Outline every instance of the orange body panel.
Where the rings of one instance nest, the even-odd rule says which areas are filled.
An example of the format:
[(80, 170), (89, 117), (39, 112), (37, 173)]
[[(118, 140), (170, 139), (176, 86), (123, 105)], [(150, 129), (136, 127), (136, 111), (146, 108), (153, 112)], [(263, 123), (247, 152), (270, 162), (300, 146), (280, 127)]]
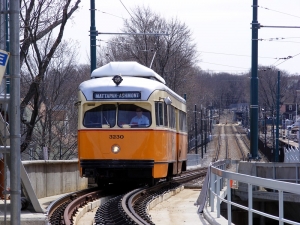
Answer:
[[(175, 141), (176, 134), (172, 132), (152, 130), (82, 130), (78, 132), (79, 155), (80, 159), (125, 159), (129, 160), (131, 159), (135, 160), (142, 159), (140, 160), (150, 159), (162, 162), (167, 162), (175, 159), (175, 147), (171, 148), (172, 141)], [(121, 149), (119, 153), (116, 154), (112, 153), (111, 148), (114, 145), (118, 145)], [(122, 139), (119, 138), (122, 134)]]
[[(177, 149), (180, 145), (180, 159), (186, 158), (186, 154), (183, 153), (184, 140), (184, 136), (176, 134), (176, 132), (168, 130), (152, 130), (148, 129), (140, 130), (126, 130), (122, 129), (118, 130), (108, 130), (78, 130), (78, 152), (80, 160), (112, 159), (127, 160), (154, 160), (154, 167), (152, 173), (154, 178), (163, 177), (167, 176), (168, 167), (168, 163), (177, 163), (177, 157), (179, 154)], [(119, 153), (115, 154), (111, 150), (112, 145), (118, 145), (121, 149)]]
[(181, 172), (182, 167), (182, 163), (187, 160), (187, 149), (188, 145), (187, 140), (187, 134), (177, 133), (177, 156), (178, 162), (177, 169), (177, 173), (181, 173), (182, 171)]
[(162, 178), (167, 176), (168, 168), (168, 164), (155, 164), (153, 169), (152, 176), (153, 174), (153, 178)]

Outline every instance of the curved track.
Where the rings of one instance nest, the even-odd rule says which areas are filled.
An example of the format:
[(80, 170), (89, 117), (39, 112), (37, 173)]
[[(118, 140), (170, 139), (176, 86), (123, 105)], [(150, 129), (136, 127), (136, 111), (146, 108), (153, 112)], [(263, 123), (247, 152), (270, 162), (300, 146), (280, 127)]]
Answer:
[[(199, 168), (199, 169), (187, 171), (176, 177), (171, 181), (163, 181), (156, 185), (150, 188), (148, 187), (144, 187), (132, 190), (125, 194), (121, 194), (116, 191), (112, 193), (110, 191), (110, 195), (117, 195), (117, 197), (112, 198), (104, 204), (99, 207), (94, 218), (95, 224), (120, 224), (124, 225), (129, 224), (153, 224), (147, 212), (147, 206), (152, 199), (181, 185), (181, 184), (200, 177), (200, 176), (205, 177), (208, 168)], [(48, 209), (48, 216), (50, 224), (65, 225), (69, 225), (74, 224), (74, 218), (75, 218), (79, 208), (102, 197), (108, 196), (105, 190), (98, 190), (96, 187), (64, 196), (51, 204)], [(115, 189), (120, 189), (119, 187)]]

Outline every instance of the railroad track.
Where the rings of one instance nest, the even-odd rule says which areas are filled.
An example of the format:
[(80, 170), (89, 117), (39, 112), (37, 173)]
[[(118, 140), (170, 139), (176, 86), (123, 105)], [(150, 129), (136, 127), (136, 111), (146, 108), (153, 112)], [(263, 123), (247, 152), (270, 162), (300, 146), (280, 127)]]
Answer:
[(228, 134), (232, 134), (233, 133), (229, 131), (231, 130), (230, 127), (232, 126), (228, 126), (224, 125), (225, 126), (219, 126), (218, 131), (217, 141), (215, 158), (214, 159), (213, 161), (217, 161), (220, 159), (225, 159), (229, 158), (229, 143)]
[(213, 162), (217, 161), (219, 157), (220, 152), (221, 140), (221, 131), (222, 127), (219, 126), (218, 129), (218, 134), (215, 148), (216, 150), (215, 156), (213, 160)]
[[(58, 199), (51, 204), (49, 205), (47, 214), (50, 224), (59, 224), (57, 225), (64, 224), (72, 224), (72, 219), (71, 215), (72, 215), (71, 211), (70, 206), (72, 202), (74, 207), (82, 205), (87, 203), (87, 201), (93, 201), (93, 197), (95, 197), (99, 198), (101, 195), (101, 191), (96, 188), (91, 188), (93, 189), (88, 189), (69, 194), (66, 195)], [(96, 194), (92, 194), (96, 192), (98, 193)]]
[(239, 137), (235, 136), (236, 143), (238, 147), (239, 151), (240, 149), (241, 158), (244, 162), (246, 158), (246, 157), (242, 147), (239, 141)]
[(250, 144), (248, 139), (243, 135), (242, 135), (240, 130), (236, 127), (231, 124), (230, 124), (223, 125), (218, 127), (217, 136), (216, 140), (215, 141), (215, 149), (216, 149), (214, 161), (230, 158), (240, 160), (238, 159), (246, 160), (247, 156), (247, 154), (250, 150)]
[[(199, 168), (199, 169), (187, 171), (176, 177), (171, 181), (163, 181), (156, 185), (150, 188), (148, 187), (143, 187), (135, 189), (123, 194), (119, 194), (115, 197), (111, 197), (107, 202), (103, 204), (98, 208), (94, 218), (95, 224), (120, 224), (124, 225), (129, 224), (153, 224), (150, 217), (148, 216), (147, 209), (149, 202), (158, 196), (164, 193), (179, 187), (184, 183), (199, 177), (205, 177), (208, 168)], [(79, 192), (64, 196), (65, 197), (59, 199), (50, 205), (48, 209), (48, 216), (50, 224), (54, 225), (71, 225), (73, 224), (79, 209), (89, 203), (93, 202), (102, 197), (109, 196), (104, 190), (97, 190), (97, 187)]]

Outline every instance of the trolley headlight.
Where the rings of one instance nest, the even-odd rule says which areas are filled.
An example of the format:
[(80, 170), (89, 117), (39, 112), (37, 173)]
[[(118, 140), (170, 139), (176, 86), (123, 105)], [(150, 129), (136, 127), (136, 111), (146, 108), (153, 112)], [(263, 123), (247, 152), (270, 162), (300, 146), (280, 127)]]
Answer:
[(117, 145), (113, 145), (111, 149), (111, 151), (115, 154), (119, 153), (120, 149), (121, 148)]

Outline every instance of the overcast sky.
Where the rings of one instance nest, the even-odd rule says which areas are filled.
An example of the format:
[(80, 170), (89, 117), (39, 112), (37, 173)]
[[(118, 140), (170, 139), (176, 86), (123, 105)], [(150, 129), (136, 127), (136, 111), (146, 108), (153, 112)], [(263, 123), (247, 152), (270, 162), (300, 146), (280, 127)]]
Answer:
[[(135, 6), (148, 6), (155, 12), (167, 19), (176, 17), (187, 25), (192, 32), (194, 41), (196, 43), (199, 54), (199, 66), (204, 70), (209, 70), (213, 72), (220, 72), (241, 73), (249, 70), (251, 66), (251, 40), (252, 4), (252, 0), (165, 0), (111, 0), (107, 1), (95, 0), (96, 4), (96, 29), (100, 32), (120, 32), (123, 25), (123, 21), (120, 17), (127, 19), (131, 17), (129, 13)], [(259, 57), (258, 61), (260, 65), (268, 66), (272, 65), (277, 67), (280, 70), (284, 70), (292, 74), (300, 74), (300, 28), (260, 28), (258, 35), (259, 39), (265, 39), (258, 42), (259, 49), (258, 53)], [(268, 26), (296, 26), (300, 27), (300, 0), (258, 0), (258, 21), (261, 25)], [(80, 52), (82, 63), (89, 63), (88, 58), (90, 51), (89, 31), (90, 25), (90, 1), (85, 0), (80, 3), (81, 7), (78, 12), (74, 13), (73, 21), (67, 25), (67, 29), (64, 38), (78, 40), (80, 44)], [(108, 35), (99, 35), (97, 39), (107, 40), (114, 36)], [(286, 58), (291, 55), (293, 58), (285, 60), (279, 58)], [(277, 41), (273, 38), (281, 38)]]

